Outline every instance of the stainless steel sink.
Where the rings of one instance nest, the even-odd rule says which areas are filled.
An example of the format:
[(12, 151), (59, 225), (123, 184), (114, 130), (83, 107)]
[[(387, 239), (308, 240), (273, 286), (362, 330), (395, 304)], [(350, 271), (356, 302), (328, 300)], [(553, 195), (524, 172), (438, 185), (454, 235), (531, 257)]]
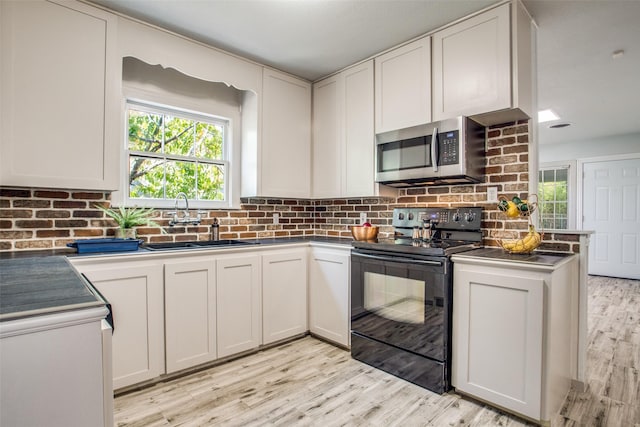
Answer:
[(143, 248), (154, 251), (185, 249), (196, 249), (220, 247), (228, 247), (258, 244), (256, 242), (239, 240), (219, 240), (211, 241), (191, 241), (179, 242), (157, 243), (146, 244), (142, 246)]

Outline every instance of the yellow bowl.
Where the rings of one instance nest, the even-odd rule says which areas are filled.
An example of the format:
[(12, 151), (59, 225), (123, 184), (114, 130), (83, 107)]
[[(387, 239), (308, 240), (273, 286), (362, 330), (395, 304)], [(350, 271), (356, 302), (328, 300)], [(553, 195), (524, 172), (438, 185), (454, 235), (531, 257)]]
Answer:
[(351, 226), (351, 232), (354, 239), (360, 241), (368, 241), (375, 240), (377, 237), (379, 228), (376, 226), (367, 227), (361, 226)]

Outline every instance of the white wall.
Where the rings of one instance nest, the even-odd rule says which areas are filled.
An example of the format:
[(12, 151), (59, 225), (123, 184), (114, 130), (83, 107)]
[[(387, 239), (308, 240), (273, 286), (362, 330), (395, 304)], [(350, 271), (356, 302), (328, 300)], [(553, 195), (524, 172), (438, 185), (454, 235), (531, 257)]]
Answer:
[(632, 133), (634, 134), (617, 135), (581, 141), (576, 141), (559, 144), (539, 144), (539, 159), (540, 163), (554, 162), (558, 161), (583, 159), (596, 157), (617, 155), (635, 153), (640, 153), (640, 133)]

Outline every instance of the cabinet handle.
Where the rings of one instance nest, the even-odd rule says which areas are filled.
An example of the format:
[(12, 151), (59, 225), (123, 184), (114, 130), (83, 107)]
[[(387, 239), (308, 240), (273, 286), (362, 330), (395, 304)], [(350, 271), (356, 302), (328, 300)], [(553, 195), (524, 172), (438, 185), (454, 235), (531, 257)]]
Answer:
[(340, 265), (344, 264), (343, 262), (330, 260), (326, 259), (324, 259), (314, 258), (315, 261), (324, 262), (332, 263), (334, 264), (338, 264)]
[(301, 261), (301, 258), (292, 258), (294, 259), (279, 260), (273, 261), (269, 261), (269, 264), (274, 264), (290, 262), (295, 261)]
[(253, 265), (251, 264), (244, 264), (240, 265), (225, 266), (222, 268), (227, 269), (239, 268), (246, 267), (250, 267)]

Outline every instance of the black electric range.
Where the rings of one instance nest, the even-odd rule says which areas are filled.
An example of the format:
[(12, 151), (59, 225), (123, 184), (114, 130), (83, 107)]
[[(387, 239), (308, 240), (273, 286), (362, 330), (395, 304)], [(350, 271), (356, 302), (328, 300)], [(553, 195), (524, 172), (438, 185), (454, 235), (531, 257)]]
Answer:
[(443, 393), (450, 389), (451, 335), (453, 288), (453, 270), (450, 255), (480, 247), (482, 239), (481, 224), (482, 208), (471, 207), (454, 209), (432, 208), (395, 208), (393, 222), (395, 233), (394, 238), (375, 241), (354, 241), (351, 256), (351, 353), (353, 358), (438, 393)]

